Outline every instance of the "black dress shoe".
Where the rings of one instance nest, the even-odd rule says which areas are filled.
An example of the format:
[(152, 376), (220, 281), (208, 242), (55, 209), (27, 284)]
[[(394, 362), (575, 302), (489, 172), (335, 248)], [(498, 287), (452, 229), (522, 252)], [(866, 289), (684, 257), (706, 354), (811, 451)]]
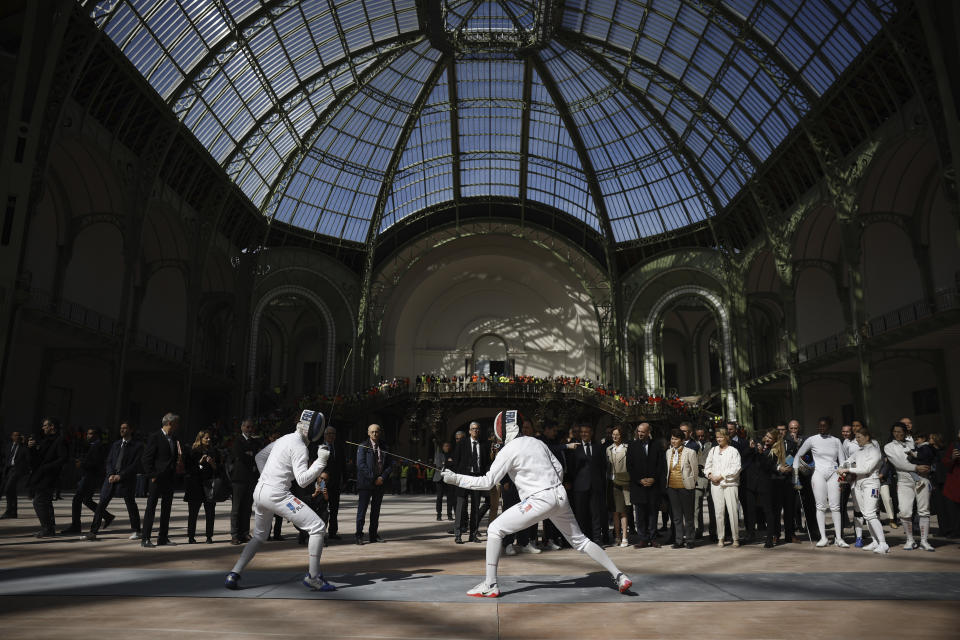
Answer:
[(448, 521), (452, 521), (454, 520), (454, 516), (449, 514), (447, 515), (447, 519)]
[(334, 540), (341, 540), (341, 536), (340, 535), (336, 533), (328, 534), (328, 538)]
[(152, 548), (156, 546), (150, 539), (143, 539), (141, 542), (141, 547), (146, 548)]
[(461, 535), (456, 535), (455, 539), (455, 543), (458, 544), (464, 544), (464, 540), (463, 540)]
[(685, 547), (688, 549), (692, 549), (694, 548), (694, 544), (692, 541), (688, 541), (685, 543)]
[(34, 538), (44, 538), (55, 537), (56, 534), (55, 531), (45, 530), (41, 530), (34, 534)]
[(441, 521), (443, 520), (442, 515), (438, 513), (436, 519), (437, 521)]
[(683, 545), (679, 542), (675, 542), (671, 544), (671, 547), (675, 549), (679, 549), (683, 547)]
[[(235, 545), (234, 546), (243, 544), (243, 542), (238, 538), (232, 538), (231, 541), (231, 545)], [(277, 539), (279, 538), (274, 538)]]
[(775, 546), (773, 541), (772, 538), (767, 538), (764, 544), (764, 548), (772, 548)]
[(193, 537), (189, 537), (188, 540), (188, 544), (196, 544), (197, 542), (197, 540)]
[(171, 539), (167, 538), (160, 540), (157, 541), (157, 546), (177, 546), (177, 543), (173, 542)]
[(355, 538), (355, 543), (358, 545), (363, 545), (364, 543), (362, 535), (357, 535)]
[(206, 544), (213, 544), (214, 542), (213, 538), (210, 536), (209, 535), (206, 539)]
[(371, 542), (384, 543), (386, 542), (386, 539), (377, 534), (377, 535), (369, 537)]

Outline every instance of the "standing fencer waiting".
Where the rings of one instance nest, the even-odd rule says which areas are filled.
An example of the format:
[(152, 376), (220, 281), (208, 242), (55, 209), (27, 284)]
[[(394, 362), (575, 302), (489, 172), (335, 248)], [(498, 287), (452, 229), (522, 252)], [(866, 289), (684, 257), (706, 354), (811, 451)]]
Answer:
[(801, 458), (810, 451), (813, 455), (814, 467), (811, 482), (817, 510), (817, 522), (822, 536), (816, 547), (824, 547), (828, 545), (828, 539), (826, 533), (826, 511), (830, 511), (834, 526), (836, 547), (850, 547), (842, 538), (842, 522), (840, 514), (840, 489), (837, 468), (846, 460), (840, 439), (828, 434), (833, 421), (828, 417), (822, 417), (818, 423), (819, 437), (810, 437), (803, 442), (794, 458), (793, 466), (795, 487), (799, 487), (798, 473)]
[(298, 528), (309, 533), (309, 570), (302, 583), (311, 589), (323, 591), (334, 591), (335, 587), (324, 579), (319, 566), (326, 524), (314, 511), (289, 491), (294, 480), (302, 487), (306, 488), (313, 483), (325, 468), (330, 452), (325, 446), (318, 447), (318, 456), (312, 465), (308, 464), (308, 444), (320, 440), (323, 436), (325, 421), (324, 415), (318, 411), (304, 410), (301, 415), (295, 431), (280, 438), (274, 442), (253, 494), (255, 520), (253, 537), (245, 546), (236, 564), (226, 578), (225, 586), (229, 589), (238, 589), (242, 571), (256, 553), (260, 545), (267, 539), (274, 515), (285, 517)]
[(488, 526), (486, 550), (486, 579), (466, 593), (472, 597), (497, 597), (501, 594), (497, 584), (497, 569), (505, 536), (523, 530), (541, 520), (549, 518), (572, 546), (579, 551), (584, 552), (610, 572), (619, 590), (624, 593), (633, 582), (617, 568), (600, 546), (593, 542), (582, 533), (571, 510), (562, 481), (563, 468), (548, 447), (540, 439), (520, 435), (521, 416), (517, 410), (501, 411), (496, 417), (494, 427), (495, 436), (503, 445), (486, 474), (479, 476), (462, 475), (446, 469), (441, 472), (444, 482), (470, 490), (488, 491), (509, 473), (522, 501), (503, 512)]
[(888, 553), (889, 549), (884, 536), (883, 528), (877, 516), (877, 506), (880, 493), (879, 471), (882, 460), (881, 451), (872, 440), (869, 431), (863, 427), (856, 432), (855, 440), (859, 447), (838, 469), (850, 481), (854, 481), (852, 490), (855, 508), (860, 514), (857, 525), (862, 526), (859, 521), (864, 518), (873, 538), (873, 542), (864, 548), (880, 554)]

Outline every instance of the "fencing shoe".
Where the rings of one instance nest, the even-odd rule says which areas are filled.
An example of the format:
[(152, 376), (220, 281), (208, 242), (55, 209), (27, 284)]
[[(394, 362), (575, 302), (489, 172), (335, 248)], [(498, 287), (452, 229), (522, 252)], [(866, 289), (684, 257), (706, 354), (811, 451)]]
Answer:
[(862, 548), (864, 545), (862, 537), (857, 537), (855, 541), (855, 545), (853, 545), (857, 548)]
[(881, 544), (883, 545), (878, 545), (873, 549), (873, 553), (881, 554), (885, 554), (889, 553), (889, 545), (885, 544)]
[(518, 552), (525, 554), (538, 554), (542, 552), (532, 541), (525, 545), (522, 546), (518, 545)]
[(841, 536), (836, 536), (834, 542), (835, 546), (842, 548), (849, 548), (850, 545), (843, 540)]
[(619, 573), (616, 578), (616, 582), (618, 590), (622, 593), (625, 593), (633, 584), (631, 580), (623, 573)]
[(335, 586), (326, 581), (321, 573), (315, 577), (305, 573), (302, 583), (307, 587), (313, 590), (324, 592), (331, 592), (336, 590)]
[(916, 543), (912, 538), (908, 538), (905, 543), (903, 549), (908, 551), (913, 550), (917, 548), (917, 544)]
[(496, 583), (490, 584), (489, 585), (483, 581), (467, 592), (467, 596), (494, 598), (499, 597), (500, 591)]
[(822, 548), (828, 546), (829, 543), (827, 537), (823, 537), (816, 543), (816, 547)]
[(556, 551), (561, 549), (561, 546), (551, 539), (545, 545), (546, 550)]
[(878, 546), (876, 539), (868, 544), (863, 546), (864, 551), (874, 551)]
[(926, 539), (921, 539), (919, 544), (920, 548), (926, 551), (933, 552), (936, 550)]
[(505, 546), (504, 550), (504, 554), (508, 556), (513, 556), (517, 554), (516, 548), (515, 548), (513, 544), (509, 544)]
[(241, 577), (239, 573), (234, 572), (230, 572), (226, 577), (224, 586), (228, 589), (233, 590), (238, 590)]

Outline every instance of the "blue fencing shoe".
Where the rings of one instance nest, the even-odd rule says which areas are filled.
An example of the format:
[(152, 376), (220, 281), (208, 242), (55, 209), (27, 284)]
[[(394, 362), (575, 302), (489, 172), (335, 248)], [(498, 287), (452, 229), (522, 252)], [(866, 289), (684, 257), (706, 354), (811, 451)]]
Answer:
[(225, 580), (225, 588), (232, 590), (238, 590), (241, 577), (239, 573), (234, 572), (230, 572), (227, 576)]

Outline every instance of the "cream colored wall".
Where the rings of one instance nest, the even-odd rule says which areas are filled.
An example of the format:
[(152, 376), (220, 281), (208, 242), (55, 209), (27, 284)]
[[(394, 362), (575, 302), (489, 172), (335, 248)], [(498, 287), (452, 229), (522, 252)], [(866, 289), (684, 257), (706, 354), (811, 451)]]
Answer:
[(505, 235), (459, 238), (432, 251), (405, 273), (387, 301), (382, 328), (382, 375), (412, 376), (429, 371), (450, 375), (463, 374), (465, 358), (471, 357), (474, 342), (484, 334), (494, 333), (507, 341), (508, 357), (516, 359), (516, 372), (529, 375), (556, 375), (561, 373), (597, 377), (599, 370), (598, 325), (590, 298), (569, 268), (553, 254), (520, 238)]

